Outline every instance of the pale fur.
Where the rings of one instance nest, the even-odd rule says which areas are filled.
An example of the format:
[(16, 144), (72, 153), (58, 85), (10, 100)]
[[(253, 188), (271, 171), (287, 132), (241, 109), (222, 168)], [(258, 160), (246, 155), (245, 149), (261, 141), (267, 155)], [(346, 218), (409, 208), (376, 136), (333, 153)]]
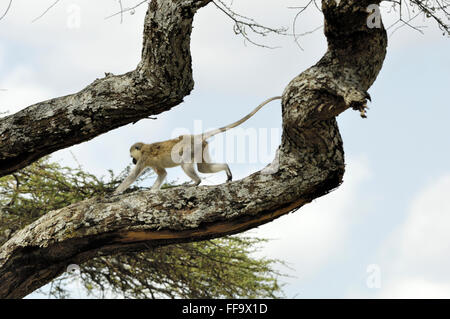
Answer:
[(208, 149), (208, 143), (206, 139), (241, 124), (247, 120), (266, 104), (281, 97), (277, 96), (269, 99), (262, 103), (250, 113), (243, 118), (233, 123), (218, 129), (198, 135), (185, 135), (169, 140), (150, 144), (140, 143), (133, 144), (130, 149), (130, 154), (136, 166), (130, 174), (119, 186), (113, 194), (119, 194), (125, 190), (136, 180), (146, 167), (152, 168), (157, 174), (157, 179), (152, 187), (152, 190), (158, 190), (162, 184), (167, 174), (165, 168), (169, 168), (177, 166), (181, 166), (183, 170), (193, 181), (195, 185), (199, 185), (201, 180), (196, 171), (194, 165), (197, 164), (198, 171), (202, 173), (213, 173), (225, 171), (227, 175), (227, 182), (232, 180), (232, 175), (227, 163), (212, 163)]

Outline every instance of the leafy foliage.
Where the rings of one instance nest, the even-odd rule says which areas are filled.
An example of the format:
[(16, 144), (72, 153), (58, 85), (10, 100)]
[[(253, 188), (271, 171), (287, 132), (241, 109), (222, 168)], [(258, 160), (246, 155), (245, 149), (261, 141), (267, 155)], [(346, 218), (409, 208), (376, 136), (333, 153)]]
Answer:
[[(251, 237), (229, 236), (213, 240), (160, 247), (137, 253), (122, 253), (117, 255), (98, 257), (79, 266), (79, 273), (67, 272), (52, 282), (48, 293), (41, 288), (41, 292), (57, 298), (68, 298), (75, 282), (81, 287), (86, 295), (97, 297), (156, 298), (273, 298), (281, 295), (281, 287), (277, 279), (281, 274), (274, 270), (274, 265), (282, 263), (277, 260), (253, 257), (256, 251), (266, 240)], [(75, 168), (64, 167), (45, 158), (13, 174), (0, 179), (0, 244), (4, 243), (13, 233), (46, 213), (93, 196), (101, 196), (111, 193), (126, 175), (129, 168), (116, 177), (111, 170), (106, 181), (84, 171), (81, 167)], [(149, 175), (148, 171), (139, 180), (141, 181)]]

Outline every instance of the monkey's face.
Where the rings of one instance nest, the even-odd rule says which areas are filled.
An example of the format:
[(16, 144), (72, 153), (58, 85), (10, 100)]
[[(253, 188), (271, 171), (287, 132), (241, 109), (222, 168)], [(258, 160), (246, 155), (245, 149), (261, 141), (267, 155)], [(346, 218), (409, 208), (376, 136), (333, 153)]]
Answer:
[(135, 166), (140, 158), (141, 154), (142, 153), (138, 150), (133, 150), (130, 152), (130, 156), (131, 154), (133, 164), (135, 164)]
[(135, 164), (136, 165), (139, 160), (141, 156), (141, 153), (142, 143), (135, 143), (130, 149), (130, 156), (131, 154), (133, 164)]

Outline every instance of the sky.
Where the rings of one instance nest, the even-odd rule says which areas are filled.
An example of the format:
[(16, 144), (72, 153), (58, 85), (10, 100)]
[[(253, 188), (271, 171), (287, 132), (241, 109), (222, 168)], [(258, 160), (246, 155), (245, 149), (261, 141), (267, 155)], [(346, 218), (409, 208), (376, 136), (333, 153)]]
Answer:
[[(434, 24), (418, 18), (415, 25), (425, 26), (422, 34), (408, 27), (390, 28), (387, 56), (379, 76), (369, 91), (372, 98), (367, 119), (361, 119), (357, 111), (348, 110), (338, 117), (346, 156), (346, 173), (341, 187), (294, 212), (245, 234), (272, 239), (259, 250), (258, 256), (283, 260), (289, 267), (279, 266), (280, 270), (290, 276), (281, 279), (285, 296), (291, 298), (450, 298), (450, 185), (450, 128), (449, 124), (450, 42)], [(270, 49), (254, 46), (234, 34), (232, 21), (211, 4), (195, 15), (192, 39), (192, 51), (195, 88), (183, 103), (153, 120), (144, 120), (113, 130), (94, 139), (54, 153), (51, 158), (69, 166), (82, 165), (88, 172), (107, 176), (108, 168), (119, 172), (130, 163), (128, 149), (135, 141), (152, 142), (169, 139), (179, 132), (219, 127), (239, 119), (265, 99), (282, 93), (289, 81), (319, 60), (326, 50), (326, 40), (321, 29), (298, 39), (302, 49), (288, 36), (253, 37), (257, 42), (278, 48)], [(34, 103), (79, 91), (106, 72), (120, 74), (134, 69), (139, 62), (145, 6), (123, 16), (104, 19), (119, 10), (118, 0), (89, 1), (85, 0), (61, 1), (44, 16), (32, 23), (54, 0), (15, 0), (8, 14), (0, 23), (0, 111), (15, 112)], [(247, 130), (271, 136), (267, 153), (252, 162), (248, 153), (245, 160), (231, 160), (230, 165), (235, 181), (261, 169), (271, 162), (281, 134), (281, 112), (279, 102), (271, 102), (241, 127)], [(301, 5), (303, 1), (234, 0), (233, 9), (268, 26), (292, 28), (297, 10), (288, 8)], [(295, 25), (297, 33), (307, 32), (323, 25), (321, 12), (311, 7), (298, 18)], [(226, 178), (224, 172), (212, 175), (201, 175), (206, 185), (223, 183)], [(212, 140), (213, 158), (218, 159), (225, 144), (221, 136)], [(168, 179), (179, 182), (187, 181), (180, 168), (168, 169)], [(395, 21), (395, 15), (382, 7), (383, 18), (387, 27)], [(139, 1), (122, 0), (124, 7), (130, 7)], [(0, 7), (2, 13), (7, 3), (2, 0)]]

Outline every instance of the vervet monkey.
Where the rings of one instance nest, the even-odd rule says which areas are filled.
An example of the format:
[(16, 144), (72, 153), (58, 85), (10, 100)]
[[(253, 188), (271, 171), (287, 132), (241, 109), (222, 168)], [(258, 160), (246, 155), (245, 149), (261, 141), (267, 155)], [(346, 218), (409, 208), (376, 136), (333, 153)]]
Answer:
[(215, 130), (201, 134), (195, 135), (183, 135), (171, 140), (149, 144), (145, 144), (140, 142), (133, 144), (130, 149), (130, 153), (133, 162), (136, 166), (130, 174), (119, 186), (113, 194), (119, 194), (128, 188), (139, 176), (145, 168), (150, 167), (157, 173), (157, 179), (150, 190), (158, 190), (167, 175), (166, 169), (180, 165), (183, 170), (193, 181), (196, 186), (200, 184), (201, 180), (194, 167), (196, 163), (198, 171), (202, 173), (213, 173), (225, 171), (227, 175), (227, 182), (232, 181), (232, 175), (228, 165), (225, 163), (212, 163), (209, 153), (207, 139), (219, 133), (224, 132), (241, 124), (251, 117), (265, 105), (270, 102), (277, 99), (281, 99), (281, 95), (266, 100), (245, 117), (231, 124)]

